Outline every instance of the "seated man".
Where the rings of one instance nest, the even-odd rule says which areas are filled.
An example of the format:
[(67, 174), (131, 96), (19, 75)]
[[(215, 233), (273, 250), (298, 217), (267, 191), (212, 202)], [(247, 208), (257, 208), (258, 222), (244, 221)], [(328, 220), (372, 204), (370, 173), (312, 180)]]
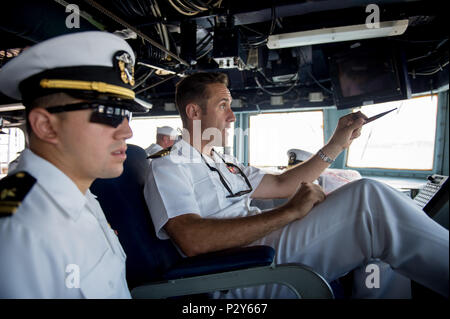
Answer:
[(0, 71), (0, 90), (8, 96), (22, 101), (26, 108), (29, 147), (23, 151), (14, 172), (0, 181), (0, 298), (130, 298), (125, 275), (125, 254), (117, 237), (107, 222), (101, 207), (89, 188), (95, 178), (112, 178), (121, 175), (126, 157), (126, 140), (133, 135), (128, 122), (132, 111), (146, 111), (135, 99), (131, 84), (133, 73), (124, 71), (133, 69), (134, 55), (130, 46), (123, 40), (114, 35), (104, 32), (82, 32), (52, 38), (28, 49), (2, 67)]
[[(158, 238), (171, 238), (185, 255), (190, 256), (244, 245), (270, 245), (276, 250), (276, 263), (301, 263), (309, 266), (330, 282), (354, 269), (358, 269), (374, 260), (381, 260), (397, 272), (448, 297), (449, 279), (449, 233), (425, 214), (410, 200), (392, 188), (371, 180), (362, 179), (348, 184), (327, 196), (318, 185), (312, 183), (359, 134), (366, 118), (362, 113), (349, 114), (341, 118), (331, 139), (319, 152), (304, 162), (278, 175), (266, 174), (254, 167), (243, 167), (233, 157), (219, 154), (212, 147), (221, 146), (226, 130), (235, 119), (230, 106), (232, 98), (228, 89), (227, 75), (216, 73), (196, 73), (183, 79), (177, 84), (176, 102), (186, 133), (168, 150), (154, 154), (144, 192)], [(288, 288), (271, 286), (231, 290), (225, 297), (254, 298), (290, 297)], [(262, 212), (248, 205), (251, 198), (290, 198), (282, 207)]]
[(145, 151), (146, 151), (147, 155), (151, 155), (161, 150), (169, 147), (172, 146), (177, 135), (177, 131), (171, 127), (169, 126), (164, 126), (162, 127), (158, 127), (157, 130), (156, 139), (156, 143), (152, 143)]

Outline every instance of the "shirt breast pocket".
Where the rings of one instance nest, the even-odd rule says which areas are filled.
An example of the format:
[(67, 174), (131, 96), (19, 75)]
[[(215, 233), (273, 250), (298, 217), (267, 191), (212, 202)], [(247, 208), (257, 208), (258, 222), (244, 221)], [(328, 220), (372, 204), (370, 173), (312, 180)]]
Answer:
[(81, 278), (80, 285), (81, 292), (87, 299), (120, 298), (124, 295), (123, 289), (128, 289), (123, 286), (123, 280), (124, 262), (114, 255), (112, 251), (108, 249), (101, 258), (87, 274), (83, 276), (83, 269), (80, 269)]
[(200, 212), (202, 217), (206, 217), (214, 214), (222, 208), (222, 203), (220, 199), (222, 193), (217, 187), (212, 180), (211, 177), (208, 176), (194, 183), (193, 187), (196, 200), (201, 212)]
[(124, 251), (119, 239), (119, 235), (115, 233), (117, 232), (116, 231), (110, 228), (109, 231), (109, 236), (111, 236), (114, 248), (117, 252), (116, 255), (120, 257), (124, 262), (126, 258), (126, 254), (125, 251)]

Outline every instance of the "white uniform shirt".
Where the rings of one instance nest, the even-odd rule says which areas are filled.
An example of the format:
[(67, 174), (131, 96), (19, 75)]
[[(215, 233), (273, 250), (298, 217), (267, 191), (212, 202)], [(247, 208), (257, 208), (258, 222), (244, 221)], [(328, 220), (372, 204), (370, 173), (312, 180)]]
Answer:
[(114, 232), (109, 226), (98, 202), (89, 190), (84, 196), (72, 181), (63, 173), (49, 162), (26, 149), (22, 154), (16, 171), (26, 171), (37, 180), (22, 202), (15, 214), (9, 217), (0, 218), (0, 298), (130, 298), (125, 276), (125, 254)]
[(156, 153), (157, 152), (163, 149), (163, 147), (162, 147), (158, 144), (156, 143), (151, 144), (146, 150), (145, 150), (148, 156), (149, 156)]
[[(448, 296), (449, 257), (448, 231), (429, 218), (413, 201), (397, 191), (381, 183), (367, 179), (362, 179), (343, 186), (328, 195), (326, 200), (313, 208), (307, 216), (272, 232), (256, 241), (250, 245), (268, 245), (276, 249), (276, 264), (299, 263), (309, 266), (330, 282), (356, 268), (355, 278), (363, 278), (357, 284), (355, 296), (388, 297), (402, 298), (409, 293), (410, 282), (385, 265), (391, 265), (405, 275)], [(194, 213), (206, 218), (229, 218), (257, 214), (260, 210), (249, 206), (250, 193), (237, 198), (227, 198), (228, 192), (221, 182), (217, 173), (210, 170), (201, 157), (199, 152), (183, 141), (178, 141), (171, 150), (170, 154), (152, 161), (144, 192), (158, 237), (162, 239), (169, 238), (163, 228), (168, 219), (187, 213)], [(294, 296), (288, 287), (276, 284), (232, 290), (227, 293), (215, 292), (213, 298), (290, 298)], [(234, 193), (248, 188), (241, 176), (229, 172), (221, 159), (214, 155), (212, 160), (204, 156), (209, 165), (217, 168), (230, 185)], [(364, 284), (367, 277), (364, 266), (375, 261), (378, 265), (381, 259), (383, 268), (381, 289), (367, 289)], [(264, 174), (256, 168), (242, 167), (255, 190), (259, 184)], [(225, 161), (232, 161), (233, 157), (225, 157)], [(391, 280), (396, 276), (400, 276), (397, 280)], [(391, 296), (390, 291), (398, 292)]]
[(161, 239), (169, 238), (163, 228), (170, 218), (189, 213), (197, 214), (205, 218), (231, 218), (256, 214), (260, 212), (258, 208), (250, 206), (250, 193), (234, 198), (227, 198), (229, 193), (220, 180), (219, 174), (209, 169), (204, 160), (211, 166), (219, 170), (226, 182), (230, 187), (233, 193), (249, 189), (243, 177), (239, 174), (232, 174), (222, 160), (238, 165), (248, 178), (253, 190), (257, 188), (265, 173), (255, 167), (245, 167), (237, 162), (233, 156), (219, 155), (213, 152), (213, 159), (206, 156), (201, 157), (200, 153), (180, 138), (173, 146), (169, 155), (152, 160), (144, 191), (144, 195), (149, 207), (157, 236)]

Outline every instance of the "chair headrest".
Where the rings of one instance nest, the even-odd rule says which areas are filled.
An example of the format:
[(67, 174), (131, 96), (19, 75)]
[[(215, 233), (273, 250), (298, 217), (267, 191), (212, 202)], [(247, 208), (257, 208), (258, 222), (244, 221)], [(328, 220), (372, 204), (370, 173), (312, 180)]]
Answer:
[(140, 186), (145, 184), (146, 173), (149, 166), (149, 161), (146, 159), (147, 155), (144, 149), (136, 145), (129, 144), (126, 152), (127, 158), (124, 163), (124, 168), (123, 175), (118, 178), (126, 179), (130, 178), (135, 181), (137, 181)]
[(128, 285), (130, 289), (143, 283), (162, 279), (162, 275), (168, 267), (182, 258), (170, 240), (160, 240), (156, 237), (150, 214), (143, 193), (147, 172), (150, 162), (146, 159), (147, 155), (144, 149), (138, 146), (129, 144), (126, 152), (127, 158), (124, 163), (124, 171), (119, 177), (110, 179), (96, 179), (90, 189), (95, 194), (111, 227), (118, 232), (119, 240), (127, 255), (126, 268)]

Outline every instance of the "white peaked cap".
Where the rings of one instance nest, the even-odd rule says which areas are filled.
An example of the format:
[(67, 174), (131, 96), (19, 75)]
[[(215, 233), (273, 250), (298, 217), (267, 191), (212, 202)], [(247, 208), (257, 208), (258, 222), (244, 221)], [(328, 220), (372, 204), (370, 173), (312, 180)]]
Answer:
[(290, 156), (292, 152), (294, 154), (295, 154), (297, 160), (301, 161), (305, 161), (311, 157), (314, 154), (300, 149), (291, 149), (287, 151), (287, 155)]
[[(44, 41), (30, 47), (6, 64), (0, 70), (0, 91), (6, 95), (17, 100), (21, 100), (50, 94), (59, 90), (75, 94), (90, 93), (104, 96), (114, 96), (128, 103), (130, 108), (137, 111), (142, 107), (142, 111), (147, 110), (148, 106), (144, 109), (132, 90), (134, 83), (134, 70), (135, 56), (131, 47), (126, 41), (111, 33), (99, 31), (89, 31), (65, 34)], [(118, 62), (122, 63), (120, 70)], [(48, 82), (43, 84), (42, 80)]]
[(160, 134), (170, 136), (174, 136), (178, 135), (176, 130), (169, 126), (165, 126), (161, 127), (158, 127), (157, 130), (157, 134)]

